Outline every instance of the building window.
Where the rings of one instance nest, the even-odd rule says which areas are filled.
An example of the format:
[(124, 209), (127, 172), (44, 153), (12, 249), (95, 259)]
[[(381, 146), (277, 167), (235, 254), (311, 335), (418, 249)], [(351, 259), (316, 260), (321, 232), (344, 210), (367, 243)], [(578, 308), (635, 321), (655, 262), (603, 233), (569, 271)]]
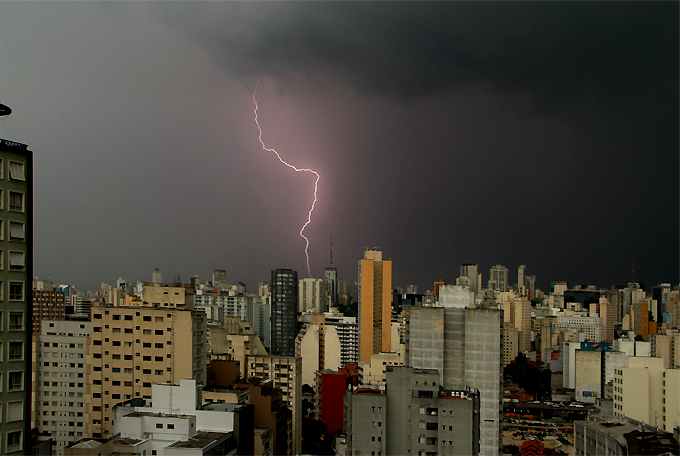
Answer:
[(7, 422), (19, 421), (23, 420), (24, 416), (24, 408), (23, 401), (15, 401), (7, 403)]
[(22, 447), (22, 431), (13, 431), (7, 433), (6, 442), (7, 440), (7, 452), (21, 451)]
[(24, 164), (19, 162), (9, 161), (9, 174), (10, 180), (25, 181)]
[(24, 331), (24, 312), (17, 312), (11, 311), (9, 315), (9, 331)]
[(23, 381), (24, 371), (10, 371), (8, 374), (8, 391), (19, 391), (23, 390)]
[(13, 211), (24, 212), (24, 194), (19, 192), (9, 191), (9, 210)]
[(19, 361), (24, 359), (23, 341), (9, 341), (9, 351), (8, 355), (9, 361)]
[(24, 282), (10, 282), (9, 295), (9, 299), (13, 301), (23, 301), (24, 297)]
[(10, 221), (9, 224), (9, 239), (12, 241), (25, 241), (25, 228), (24, 223), (20, 222)]

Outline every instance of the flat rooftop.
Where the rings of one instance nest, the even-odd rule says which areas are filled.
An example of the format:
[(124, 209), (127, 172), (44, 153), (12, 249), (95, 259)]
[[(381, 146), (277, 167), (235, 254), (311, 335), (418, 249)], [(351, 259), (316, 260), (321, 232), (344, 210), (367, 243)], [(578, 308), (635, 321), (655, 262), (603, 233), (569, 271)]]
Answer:
[(211, 445), (216, 442), (230, 436), (231, 432), (227, 433), (213, 432), (198, 432), (195, 436), (185, 441), (178, 441), (166, 447), (167, 448), (204, 448)]

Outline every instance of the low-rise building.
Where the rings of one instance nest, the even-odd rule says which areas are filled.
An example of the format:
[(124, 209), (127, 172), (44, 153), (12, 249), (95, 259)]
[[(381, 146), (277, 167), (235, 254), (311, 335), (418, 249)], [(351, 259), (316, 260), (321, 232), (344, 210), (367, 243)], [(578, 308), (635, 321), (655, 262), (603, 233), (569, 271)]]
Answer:
[(622, 456), (642, 454), (649, 455), (659, 455), (676, 454), (680, 453), (680, 448), (672, 433), (665, 432), (648, 424), (624, 416), (616, 417), (599, 417), (591, 416), (588, 421), (574, 421), (574, 450), (576, 456), (594, 456), (601, 455)]

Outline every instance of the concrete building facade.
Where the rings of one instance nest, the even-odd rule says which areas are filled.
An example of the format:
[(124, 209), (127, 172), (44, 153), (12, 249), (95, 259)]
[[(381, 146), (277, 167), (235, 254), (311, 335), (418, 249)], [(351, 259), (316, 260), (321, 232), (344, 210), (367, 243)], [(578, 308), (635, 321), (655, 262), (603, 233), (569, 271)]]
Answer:
[(437, 369), (440, 376), (439, 382), (446, 389), (452, 390), (479, 389), (480, 398), (480, 454), (498, 454), (501, 446), (501, 350), (502, 311), (494, 309), (476, 308), (411, 307), (407, 315), (407, 334), (406, 365), (426, 369)]
[(26, 145), (0, 138), (0, 301), (2, 305), (0, 312), (0, 411), (4, 416), (0, 425), (0, 453), (19, 454), (26, 452), (29, 443), (32, 388), (31, 373), (32, 303), (31, 285), (33, 274), (33, 154)]
[(304, 278), (299, 281), (299, 289), (298, 312), (303, 312), (312, 311), (318, 313), (322, 313), (328, 311), (328, 297), (327, 280), (325, 279)]
[(448, 455), (480, 455), (480, 394), (475, 390), (447, 390), (438, 383), (439, 374), (436, 370), (418, 369), (406, 366), (387, 368), (387, 388), (383, 391), (360, 388), (345, 395), (345, 428), (347, 435), (346, 443), (351, 454)]
[(34, 353), (34, 410), (32, 415), (33, 427), (37, 428), (40, 440), (51, 439), (54, 443), (53, 451), (56, 456), (64, 455), (64, 448), (73, 442), (86, 436), (85, 406), (87, 390), (86, 385), (87, 381), (85, 363), (87, 348), (87, 339), (90, 335), (91, 325), (89, 321), (43, 320), (41, 332), (35, 335), (33, 347)]

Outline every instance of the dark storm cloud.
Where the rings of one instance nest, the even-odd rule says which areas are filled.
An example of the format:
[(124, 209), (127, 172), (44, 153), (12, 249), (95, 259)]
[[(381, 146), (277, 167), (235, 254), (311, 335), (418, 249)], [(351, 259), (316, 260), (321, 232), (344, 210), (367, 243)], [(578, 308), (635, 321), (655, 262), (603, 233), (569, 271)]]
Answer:
[(210, 51), (214, 58), (232, 74), (250, 77), (269, 75), (279, 78), (295, 73), (325, 72), (339, 75), (360, 89), (390, 96), (412, 97), (431, 94), (473, 83), (485, 83), (502, 90), (527, 90), (542, 96), (541, 104), (562, 103), (575, 96), (596, 92), (606, 99), (612, 96), (623, 96), (652, 86), (677, 93), (677, 67), (668, 65), (668, 58), (677, 54), (677, 2), (619, 2), (350, 2), (254, 3), (192, 3), (180, 11), (172, 4), (153, 5), (165, 21), (186, 31), (188, 35)]
[(678, 280), (678, 2), (0, 2), (0, 100), (15, 111), (3, 124), (3, 137), (28, 144), (35, 153), (35, 274), (96, 289), (101, 281), (149, 279), (154, 267), (169, 275), (208, 277), (213, 268), (226, 268), (229, 282), (245, 281), (251, 290), (276, 267), (291, 266), (304, 274), (304, 243), (297, 233), (306, 219), (312, 181), (290, 173), (261, 149), (253, 119), (252, 89), (259, 77), (258, 99), (266, 144), (281, 150), (292, 163), (320, 170), (319, 202), (308, 230), (313, 275), (321, 277), (328, 262), (329, 237), (334, 236), (334, 260), (341, 278), (356, 281), (356, 261), (363, 246), (379, 245), (394, 262), (394, 284), (428, 288), (436, 278), (455, 279), (459, 262), (477, 262), (483, 273), (499, 262), (513, 271), (523, 263), (546, 290), (550, 280), (584, 280), (602, 286), (629, 280), (632, 255), (636, 260), (636, 275), (648, 283)]

